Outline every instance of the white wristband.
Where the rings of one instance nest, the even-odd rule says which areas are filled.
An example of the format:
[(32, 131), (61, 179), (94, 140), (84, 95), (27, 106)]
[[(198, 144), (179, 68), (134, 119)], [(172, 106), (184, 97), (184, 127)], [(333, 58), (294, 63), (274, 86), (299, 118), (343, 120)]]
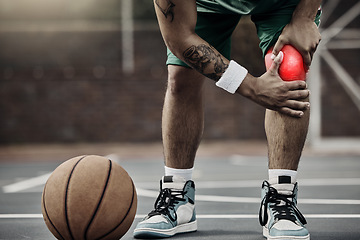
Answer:
[(216, 82), (216, 86), (222, 88), (230, 93), (234, 94), (246, 76), (248, 72), (246, 68), (243, 67), (237, 63), (235, 61), (231, 60), (228, 67), (220, 79)]

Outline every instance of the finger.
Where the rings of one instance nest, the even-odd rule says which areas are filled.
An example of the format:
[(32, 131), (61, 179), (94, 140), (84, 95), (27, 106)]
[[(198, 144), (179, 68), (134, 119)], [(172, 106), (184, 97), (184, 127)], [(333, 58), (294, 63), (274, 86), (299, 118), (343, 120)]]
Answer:
[(307, 83), (305, 81), (301, 80), (298, 80), (294, 81), (286, 81), (284, 82), (287, 86), (289, 90), (298, 90), (307, 89)]
[(273, 72), (274, 73), (278, 73), (278, 70), (283, 60), (283, 53), (281, 50), (278, 55), (275, 58), (272, 64), (269, 69), (269, 71)]
[(276, 56), (277, 56), (285, 44), (283, 40), (279, 37), (279, 38), (275, 44), (272, 51), (272, 57), (270, 58), (274, 59), (275, 57)]
[(301, 54), (303, 58), (304, 63), (307, 68), (309, 68), (311, 64), (312, 58), (312, 54), (309, 52), (305, 52), (307, 53), (301, 53)]
[(313, 57), (313, 56), (315, 52), (317, 47), (315, 47), (310, 53), (309, 51), (310, 61), (310, 65), (305, 65), (305, 69), (306, 67), (307, 69), (310, 67)]
[(306, 102), (295, 100), (289, 100), (285, 102), (283, 107), (286, 107), (296, 111), (300, 111), (298, 110), (304, 111), (310, 109), (310, 103), (305, 101)]
[(288, 116), (296, 118), (300, 118), (304, 116), (304, 112), (302, 111), (297, 111), (286, 107), (283, 107), (277, 111)]
[(289, 91), (288, 94), (288, 99), (298, 100), (307, 99), (305, 98), (309, 97), (309, 90), (295, 90), (293, 91)]

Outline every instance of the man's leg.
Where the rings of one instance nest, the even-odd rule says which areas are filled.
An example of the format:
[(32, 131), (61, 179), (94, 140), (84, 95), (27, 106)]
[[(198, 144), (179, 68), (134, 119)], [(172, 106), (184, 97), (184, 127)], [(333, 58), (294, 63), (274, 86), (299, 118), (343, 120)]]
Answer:
[[(273, 240), (278, 239), (293, 239), (309, 240), (311, 236), (305, 227), (306, 221), (305, 219), (297, 208), (297, 171), (300, 158), (308, 131), (309, 115), (309, 110), (305, 111), (303, 117), (298, 119), (288, 117), (272, 111), (267, 110), (265, 121), (265, 129), (268, 141), (269, 159), (269, 180), (264, 182), (262, 188), (262, 202), (260, 210), (260, 223), (263, 227), (263, 235), (269, 239)], [(264, 54), (277, 42), (279, 36), (284, 33), (284, 29), (292, 19), (294, 11), (300, 1), (290, 1), (286, 3), (287, 7), (283, 6), (279, 9), (275, 11), (269, 11), (267, 15), (251, 16), (256, 25), (261, 47)], [(314, 22), (319, 25), (320, 21), (321, 11), (318, 11)], [(313, 32), (315, 38), (319, 36)]]
[(262, 200), (260, 212), (260, 222), (263, 227), (263, 235), (269, 239), (273, 240), (278, 239), (293, 239), (310, 240), (309, 231), (305, 228), (306, 220), (297, 208), (297, 188), (296, 176), (300, 158), (306, 138), (308, 127), (310, 111), (306, 110), (302, 118), (293, 118), (267, 109), (265, 117), (265, 129), (268, 141), (269, 161), (269, 180), (264, 182), (262, 188)]
[(271, 110), (266, 110), (265, 121), (265, 129), (268, 143), (269, 163), (269, 169), (285, 169), (297, 171), (300, 158), (306, 138), (308, 130), (309, 119), (310, 111), (308, 110), (304, 112), (304, 116), (301, 118), (293, 118)]
[(143, 220), (139, 222), (134, 231), (134, 238), (153, 238), (170, 237), (179, 233), (192, 232), (197, 230), (197, 224), (195, 210), (195, 186), (191, 178), (196, 152), (200, 142), (203, 131), (203, 114), (202, 89), (204, 77), (192, 69), (173, 65), (169, 65), (168, 69), (169, 73), (168, 84), (165, 97), (163, 115), (162, 129), (165, 161), (165, 175), (162, 179), (160, 185), (160, 193), (155, 203), (155, 209), (150, 212)]
[(204, 122), (202, 88), (204, 80), (203, 76), (197, 72), (191, 69), (179, 66), (169, 65), (168, 68), (169, 72), (168, 83), (164, 104), (162, 119), (162, 133), (164, 150), (165, 164), (168, 167), (178, 169), (189, 169), (193, 167), (194, 163), (195, 155), (202, 137)]

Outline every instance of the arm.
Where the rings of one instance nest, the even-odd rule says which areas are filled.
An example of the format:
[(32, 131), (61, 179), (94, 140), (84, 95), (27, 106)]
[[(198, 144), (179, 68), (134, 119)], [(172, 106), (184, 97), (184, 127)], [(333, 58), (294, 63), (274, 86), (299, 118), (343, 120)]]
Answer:
[(220, 78), (227, 67), (230, 62), (205, 41), (198, 36), (195, 32), (195, 27), (197, 18), (196, 5), (196, 0), (154, 0), (155, 8), (161, 32), (166, 46), (180, 59), (204, 75), (216, 81)]
[(281, 34), (273, 49), (273, 54), (276, 56), (285, 44), (290, 44), (296, 48), (301, 54), (304, 60), (305, 65), (309, 67), (311, 63), (312, 57), (321, 39), (321, 36), (319, 32), (318, 28), (314, 22), (321, 0), (301, 0), (297, 6), (294, 12), (290, 23), (286, 25)]
[[(196, 34), (195, 29), (197, 17), (196, 4), (196, 0), (154, 0), (154, 5), (160, 28), (166, 46), (170, 49), (172, 53), (205, 76), (217, 82), (228, 67), (230, 61), (224, 57), (214, 48)], [(281, 57), (278, 57), (268, 72), (257, 78), (248, 73), (240, 86), (236, 92), (267, 108), (278, 111), (293, 117), (301, 117), (304, 110), (308, 108), (309, 104), (300, 100), (307, 97), (310, 93), (306, 89), (306, 83), (302, 81), (285, 82), (281, 80), (278, 74), (278, 68), (281, 62)]]

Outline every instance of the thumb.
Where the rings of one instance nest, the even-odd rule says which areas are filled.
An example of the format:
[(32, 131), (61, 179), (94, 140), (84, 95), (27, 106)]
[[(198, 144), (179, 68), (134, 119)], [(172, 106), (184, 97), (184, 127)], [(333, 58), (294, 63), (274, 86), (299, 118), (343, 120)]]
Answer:
[(274, 59), (279, 53), (284, 46), (285, 45), (283, 41), (281, 41), (280, 37), (277, 42), (275, 44), (272, 51), (272, 55), (271, 58)]
[(273, 63), (272, 64), (269, 69), (269, 71), (270, 71), (277, 74), (278, 72), (278, 70), (283, 60), (283, 57), (284, 55), (282, 51), (280, 51), (274, 59)]
[(301, 51), (301, 54), (303, 58), (303, 60), (307, 69), (310, 67), (312, 59), (312, 57), (310, 53), (302, 53)]

